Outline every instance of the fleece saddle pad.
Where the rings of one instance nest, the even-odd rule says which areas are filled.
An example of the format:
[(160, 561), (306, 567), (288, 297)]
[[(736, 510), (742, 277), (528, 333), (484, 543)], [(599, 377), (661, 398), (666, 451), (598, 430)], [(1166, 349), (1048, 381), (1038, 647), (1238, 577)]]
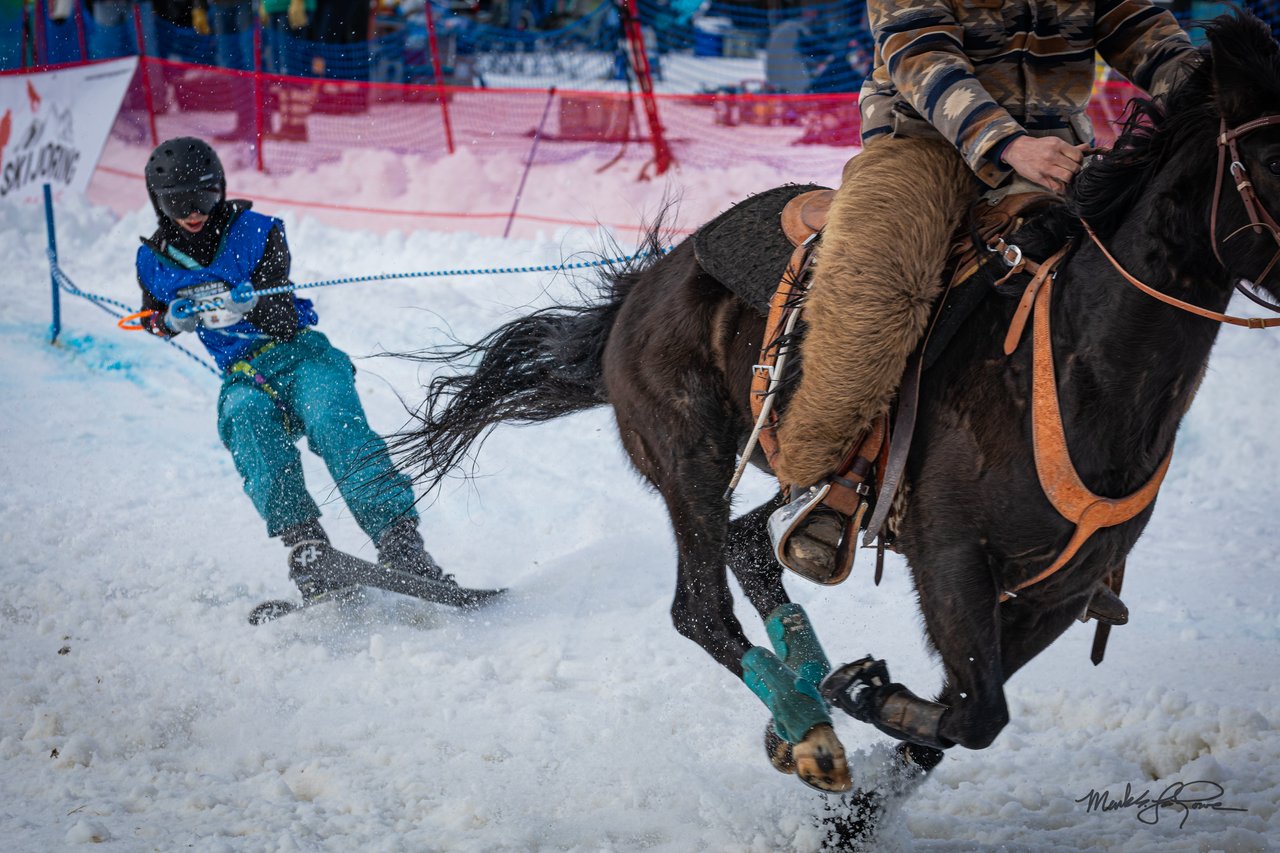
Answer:
[(816, 185), (784, 185), (752, 196), (738, 203), (698, 230), (693, 236), (695, 257), (702, 268), (762, 314), (767, 316), (772, 297), (782, 278), (794, 248), (781, 229), (780, 218), (783, 207), (794, 197), (802, 193), (824, 188)]

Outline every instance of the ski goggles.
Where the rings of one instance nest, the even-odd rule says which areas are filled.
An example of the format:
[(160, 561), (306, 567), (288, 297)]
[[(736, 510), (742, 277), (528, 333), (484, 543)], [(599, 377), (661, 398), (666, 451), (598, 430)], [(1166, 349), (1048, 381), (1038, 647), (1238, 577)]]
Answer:
[(156, 194), (160, 210), (168, 217), (175, 220), (185, 219), (196, 212), (206, 215), (212, 212), (222, 198), (222, 189), (216, 184), (207, 184), (200, 186), (158, 190)]

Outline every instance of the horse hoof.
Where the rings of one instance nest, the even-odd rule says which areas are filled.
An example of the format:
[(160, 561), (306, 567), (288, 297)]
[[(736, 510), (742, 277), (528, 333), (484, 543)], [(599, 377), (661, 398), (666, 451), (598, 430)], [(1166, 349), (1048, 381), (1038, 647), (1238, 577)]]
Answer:
[(788, 568), (805, 578), (818, 583), (830, 584), (839, 573), (837, 563), (837, 550), (844, 531), (845, 520), (838, 512), (820, 507), (815, 509), (796, 531), (788, 538), (785, 547)]
[(825, 723), (814, 726), (799, 743), (792, 745), (791, 750), (796, 774), (806, 784), (818, 790), (829, 793), (845, 792), (853, 788), (844, 750), (831, 725)]
[(780, 772), (786, 774), (793, 774), (795, 770), (795, 765), (792, 745), (787, 741), (777, 734), (771, 721), (766, 727), (764, 738), (764, 743), (767, 755), (773, 767)]

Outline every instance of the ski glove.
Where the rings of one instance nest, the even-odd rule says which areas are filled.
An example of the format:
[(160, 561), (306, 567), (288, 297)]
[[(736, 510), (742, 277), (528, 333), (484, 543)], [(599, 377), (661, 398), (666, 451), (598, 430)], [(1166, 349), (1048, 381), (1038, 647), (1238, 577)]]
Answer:
[(223, 300), (223, 307), (227, 310), (243, 316), (253, 310), (258, 303), (259, 295), (255, 292), (250, 282), (242, 282), (234, 287)]
[(189, 299), (183, 298), (176, 300), (170, 304), (164, 314), (165, 325), (174, 333), (195, 331), (200, 321), (195, 311), (195, 303)]

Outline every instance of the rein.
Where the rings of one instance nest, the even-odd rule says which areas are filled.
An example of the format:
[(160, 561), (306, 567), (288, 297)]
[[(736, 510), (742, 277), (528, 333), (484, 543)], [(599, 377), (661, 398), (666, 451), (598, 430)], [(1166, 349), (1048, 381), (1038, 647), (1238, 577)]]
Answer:
[[(1237, 140), (1253, 131), (1280, 124), (1280, 114), (1257, 119), (1228, 130), (1225, 118), (1221, 119), (1221, 131), (1217, 139), (1219, 153), (1211, 211), (1210, 238), (1215, 256), (1224, 269), (1228, 268), (1219, 248), (1217, 219), (1225, 176), (1229, 170), (1251, 223), (1226, 236), (1227, 241), (1248, 228), (1257, 234), (1269, 233), (1280, 247), (1280, 226), (1258, 198), (1238, 151)], [(1280, 327), (1280, 318), (1237, 317), (1201, 308), (1158, 291), (1131, 275), (1109, 251), (1088, 223), (1081, 218), (1084, 229), (1106, 258), (1125, 280), (1149, 296), (1184, 311), (1221, 323), (1256, 329)], [(1235, 288), (1257, 304), (1280, 314), (1280, 306), (1257, 296), (1238, 279)], [(1280, 261), (1280, 248), (1255, 280), (1262, 281)]]
[[(1088, 223), (1081, 219), (1086, 232), (1098, 247), (1105, 257), (1125, 280), (1144, 293), (1160, 301), (1187, 312), (1221, 323), (1247, 328), (1262, 329), (1280, 326), (1280, 318), (1239, 317), (1225, 314), (1202, 308), (1163, 293), (1146, 284), (1129, 273), (1109, 251)], [(1280, 311), (1280, 306), (1273, 306), (1255, 297), (1246, 290), (1239, 288), (1249, 296), (1272, 310)]]

